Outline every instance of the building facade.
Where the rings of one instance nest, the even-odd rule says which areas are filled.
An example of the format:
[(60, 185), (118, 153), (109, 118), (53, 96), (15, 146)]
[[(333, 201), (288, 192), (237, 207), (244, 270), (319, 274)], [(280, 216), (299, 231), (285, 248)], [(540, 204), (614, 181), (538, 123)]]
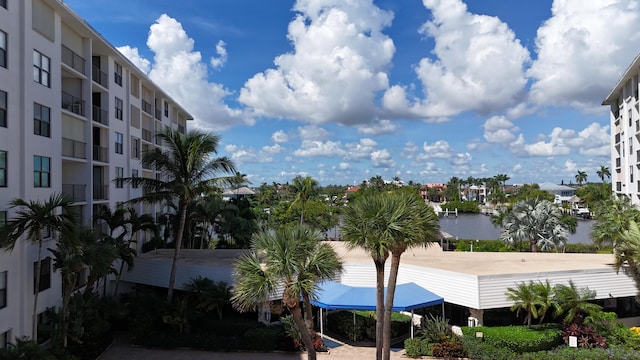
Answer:
[[(167, 128), (174, 128), (184, 133), (191, 115), (130, 62), (108, 42), (60, 0), (0, 0), (0, 225), (13, 217), (15, 210), (8, 205), (12, 199), (45, 200), (53, 193), (66, 193), (74, 198), (74, 212), (82, 224), (91, 225), (101, 204), (113, 208), (120, 203), (142, 195), (142, 189), (113, 180), (119, 177), (157, 177), (155, 170), (143, 166), (140, 159), (146, 151), (163, 146), (153, 135)], [(35, 264), (37, 260), (37, 246), (27, 241), (19, 241), (12, 252), (0, 252), (0, 348), (17, 338), (31, 335), (31, 320), (33, 309)], [(46, 249), (56, 247), (52, 236), (44, 234), (42, 274), (37, 314), (59, 305), (61, 300), (61, 282)], [(156, 206), (140, 205), (136, 210), (141, 214), (155, 214), (160, 210)]]
[(610, 107), (611, 147), (611, 176), (613, 192), (619, 195), (627, 195), (633, 204), (640, 205), (640, 112), (639, 94), (640, 56), (637, 56), (605, 99), (602, 104)]

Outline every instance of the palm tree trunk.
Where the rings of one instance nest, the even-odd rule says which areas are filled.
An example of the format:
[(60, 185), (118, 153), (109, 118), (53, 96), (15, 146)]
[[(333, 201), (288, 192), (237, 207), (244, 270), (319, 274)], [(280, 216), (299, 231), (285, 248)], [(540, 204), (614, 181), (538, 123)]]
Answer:
[[(32, 340), (37, 342), (37, 307), (40, 283), (41, 271), (41, 259), (42, 243), (42, 239), (39, 239), (38, 244), (38, 252), (36, 270), (35, 289), (33, 309), (32, 320)], [(35, 232), (39, 234), (41, 232)]]
[(300, 332), (302, 337), (303, 342), (307, 351), (307, 358), (310, 360), (316, 360), (316, 354), (312, 339), (310, 334), (307, 329), (306, 324), (303, 318), (301, 310), (299, 306), (293, 306), (288, 308), (289, 309)]
[(374, 262), (376, 270), (376, 360), (382, 360), (383, 350), (384, 315), (384, 268), (384, 262)]
[(313, 318), (313, 311), (309, 295), (306, 291), (302, 291), (302, 295), (304, 303), (304, 317), (306, 326), (313, 341), (315, 339), (315, 332)]
[(175, 280), (180, 249), (182, 244), (183, 236), (187, 215), (187, 201), (182, 201), (180, 219), (178, 232), (176, 236), (175, 247), (171, 270), (168, 288), (167, 295), (167, 303), (172, 303), (173, 297), (173, 292), (175, 284)]
[(119, 284), (121, 279), (121, 275), (124, 267), (124, 260), (121, 259), (120, 269), (119, 270), (118, 274), (116, 274), (115, 285), (114, 290), (114, 294), (112, 295), (116, 296), (118, 292)]
[(383, 360), (390, 360), (391, 332), (391, 317), (394, 299), (397, 278), (401, 253), (394, 253), (392, 252), (389, 278), (388, 282), (385, 306), (383, 336)]
[(303, 225), (304, 221), (304, 208), (305, 202), (303, 201), (301, 201), (301, 212), (300, 221), (300, 225)]

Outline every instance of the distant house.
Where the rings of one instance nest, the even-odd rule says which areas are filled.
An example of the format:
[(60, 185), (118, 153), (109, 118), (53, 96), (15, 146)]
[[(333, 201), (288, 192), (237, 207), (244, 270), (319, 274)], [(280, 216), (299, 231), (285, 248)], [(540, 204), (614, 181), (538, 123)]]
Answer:
[(548, 192), (554, 195), (554, 203), (558, 205), (567, 204), (571, 202), (571, 198), (575, 195), (575, 189), (569, 186), (564, 185), (560, 185), (553, 183), (549, 182), (545, 182), (539, 185), (540, 190)]
[[(426, 200), (439, 202), (441, 200), (443, 192), (446, 190), (447, 186), (443, 183), (428, 183), (421, 186), (420, 190), (420, 194), (422, 198)], [(436, 189), (432, 190), (430, 193), (430, 189)]]
[(342, 198), (342, 201), (346, 202), (349, 196), (354, 194), (362, 187), (358, 185), (353, 185), (355, 186), (349, 186), (346, 190)]

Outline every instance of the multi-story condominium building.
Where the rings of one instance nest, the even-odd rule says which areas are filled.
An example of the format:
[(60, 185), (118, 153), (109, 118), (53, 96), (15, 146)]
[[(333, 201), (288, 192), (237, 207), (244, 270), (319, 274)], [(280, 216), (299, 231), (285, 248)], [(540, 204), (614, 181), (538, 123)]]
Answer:
[(633, 204), (640, 205), (640, 101), (639, 94), (640, 56), (637, 56), (603, 102), (603, 105), (608, 105), (610, 109), (611, 145), (611, 177), (613, 192), (620, 195), (627, 195)]
[[(185, 132), (189, 113), (167, 95), (81, 18), (60, 0), (0, 0), (0, 224), (5, 223), (16, 211), (8, 206), (11, 199), (46, 200), (51, 194), (62, 192), (73, 196), (75, 213), (83, 224), (90, 225), (99, 207), (104, 204), (114, 208), (117, 204), (142, 195), (142, 189), (112, 181), (119, 177), (156, 177), (154, 170), (143, 166), (140, 160), (145, 151), (162, 146), (153, 133), (169, 127)], [(38, 314), (61, 303), (61, 281), (58, 273), (53, 271), (51, 258), (44, 259), (39, 290), (35, 288), (35, 264), (37, 260), (37, 246), (27, 241), (19, 241), (12, 252), (0, 252), (0, 348), (19, 337), (31, 335), (31, 323), (34, 292), (39, 291)], [(43, 258), (51, 255), (46, 249), (55, 247), (55, 240), (44, 233)], [(138, 205), (138, 214), (156, 213), (156, 206)]]

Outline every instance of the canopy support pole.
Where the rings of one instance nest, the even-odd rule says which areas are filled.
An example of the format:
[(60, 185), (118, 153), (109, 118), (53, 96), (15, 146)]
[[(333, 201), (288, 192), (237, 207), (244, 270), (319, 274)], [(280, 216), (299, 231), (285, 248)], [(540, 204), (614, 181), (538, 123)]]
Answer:
[(320, 333), (322, 339), (323, 337), (323, 314), (322, 307), (319, 307), (320, 316)]
[(354, 335), (353, 340), (355, 343), (356, 339), (356, 335), (355, 331), (356, 325), (356, 316), (355, 312), (352, 312), (353, 316), (353, 323), (354, 329), (353, 333)]
[(411, 335), (411, 339), (415, 338), (414, 337), (414, 311), (412, 308), (411, 313), (411, 319), (410, 324), (411, 328), (410, 331)]
[(441, 305), (442, 307), (442, 318), (444, 319), (446, 318), (445, 313), (445, 307), (444, 300)]

